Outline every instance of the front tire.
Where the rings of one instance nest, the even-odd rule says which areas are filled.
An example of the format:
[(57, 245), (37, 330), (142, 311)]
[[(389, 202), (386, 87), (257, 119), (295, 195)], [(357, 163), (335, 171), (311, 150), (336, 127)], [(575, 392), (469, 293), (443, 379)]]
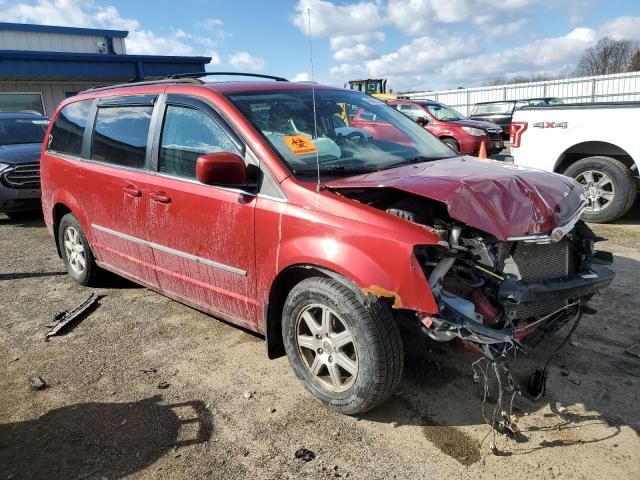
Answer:
[(303, 280), (290, 291), (283, 310), (283, 341), (289, 361), (297, 377), (314, 396), (333, 409), (342, 413), (353, 415), (368, 411), (384, 401), (394, 392), (401, 379), (403, 366), (403, 351), (400, 333), (388, 306), (378, 302), (366, 306), (353, 291), (331, 278), (315, 277)]
[(447, 137), (441, 140), (444, 143), (457, 153), (460, 153), (460, 148), (459, 144), (455, 139)]
[(78, 283), (86, 286), (95, 284), (99, 270), (88, 242), (76, 217), (72, 213), (67, 213), (61, 220), (58, 229), (58, 242), (62, 258), (66, 269), (69, 275)]
[(582, 219), (589, 222), (600, 223), (606, 223), (617, 219), (626, 213), (634, 203), (637, 195), (637, 185), (630, 169), (623, 163), (613, 158), (601, 156), (594, 156), (582, 159), (572, 164), (565, 170), (564, 175), (571, 177), (583, 185), (586, 194), (589, 200), (589, 205), (583, 214)]

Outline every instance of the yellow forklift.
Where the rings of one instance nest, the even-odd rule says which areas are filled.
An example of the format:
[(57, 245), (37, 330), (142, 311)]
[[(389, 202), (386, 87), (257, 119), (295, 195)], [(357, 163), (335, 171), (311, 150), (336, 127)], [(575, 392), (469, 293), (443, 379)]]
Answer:
[[(348, 85), (349, 89), (366, 93), (383, 101), (394, 100), (398, 97), (391, 91), (387, 94), (387, 79), (358, 79), (348, 81)], [(342, 109), (340, 117), (348, 127), (354, 112), (356, 111), (348, 112), (346, 105), (340, 105)], [(345, 83), (345, 88), (348, 86)]]
[(396, 95), (391, 90), (387, 94), (387, 79), (359, 79), (347, 81), (350, 89), (360, 91), (380, 99), (383, 100), (388, 100), (397, 99)]

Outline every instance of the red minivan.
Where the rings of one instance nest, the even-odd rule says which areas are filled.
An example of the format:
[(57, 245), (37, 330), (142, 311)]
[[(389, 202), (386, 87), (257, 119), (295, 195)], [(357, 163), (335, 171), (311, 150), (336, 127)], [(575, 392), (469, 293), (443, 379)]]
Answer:
[[(614, 273), (600, 265), (606, 258), (592, 247), (597, 239), (579, 218), (585, 204), (582, 187), (567, 177), (459, 155), (394, 108), (360, 92), (266, 77), (272, 81), (206, 83), (196, 78), (170, 79), (89, 90), (64, 101), (55, 112), (42, 149), (42, 200), (46, 224), (70, 276), (81, 285), (95, 285), (103, 268), (188, 305), (264, 335), (270, 359), (286, 354), (296, 375), (313, 396), (347, 415), (367, 411), (389, 397), (400, 381), (403, 368), (403, 334), (430, 340), (463, 342), (494, 362), (538, 342), (545, 334), (580, 316), (592, 295), (611, 282)], [(391, 132), (385, 139), (372, 138), (355, 130), (336, 129), (333, 119), (345, 109), (366, 111), (388, 124)]]

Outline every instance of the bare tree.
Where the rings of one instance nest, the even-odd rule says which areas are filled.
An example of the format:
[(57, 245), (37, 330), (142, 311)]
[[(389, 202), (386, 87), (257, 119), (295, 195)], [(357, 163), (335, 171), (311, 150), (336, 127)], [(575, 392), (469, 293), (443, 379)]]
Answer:
[(583, 53), (578, 64), (576, 71), (576, 75), (600, 75), (618, 73), (627, 71), (631, 63), (632, 58), (637, 49), (637, 45), (633, 42), (629, 40), (614, 40), (607, 37), (603, 37), (592, 47), (586, 49)]
[(637, 48), (635, 52), (631, 59), (628, 69), (629, 73), (630, 72), (640, 71), (640, 48)]

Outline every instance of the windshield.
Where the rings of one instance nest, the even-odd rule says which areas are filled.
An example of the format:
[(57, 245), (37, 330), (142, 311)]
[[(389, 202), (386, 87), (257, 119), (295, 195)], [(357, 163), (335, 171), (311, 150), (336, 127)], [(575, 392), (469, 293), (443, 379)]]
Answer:
[(455, 121), (462, 120), (465, 118), (463, 115), (452, 108), (445, 105), (437, 104), (427, 104), (426, 107), (433, 117), (440, 121)]
[(373, 171), (415, 162), (446, 158), (455, 156), (449, 148), (406, 116), (381, 101), (359, 92), (343, 90), (315, 90), (316, 121), (314, 126), (313, 94), (311, 89), (261, 92), (247, 92), (226, 94), (230, 100), (266, 138), (293, 172), (302, 175), (316, 172), (318, 160), (321, 173), (347, 173)]
[(42, 119), (0, 119), (0, 145), (28, 144), (29, 143), (42, 143), (46, 129), (48, 124), (48, 120)]
[(471, 115), (499, 114), (507, 114), (512, 112), (513, 106), (513, 102), (499, 102), (501, 103), (480, 104), (476, 104)]

